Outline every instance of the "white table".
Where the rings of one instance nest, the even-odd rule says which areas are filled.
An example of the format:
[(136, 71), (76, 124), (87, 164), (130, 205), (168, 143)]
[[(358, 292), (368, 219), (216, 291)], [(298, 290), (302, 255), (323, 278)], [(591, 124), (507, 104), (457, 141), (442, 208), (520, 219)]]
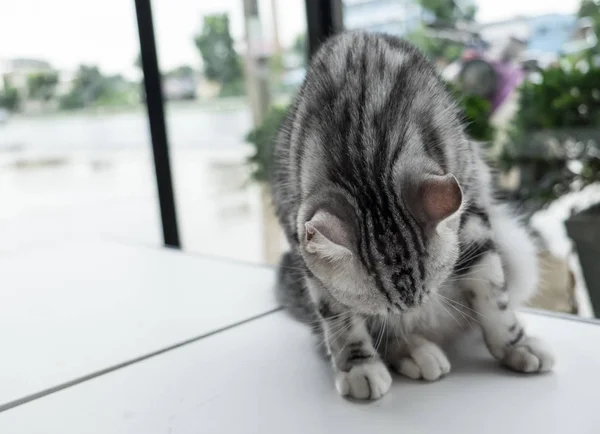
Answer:
[[(512, 373), (498, 367), (475, 335), (466, 339), (451, 357), (453, 372), (441, 381), (429, 384), (396, 377), (390, 393), (378, 401), (367, 404), (350, 402), (336, 395), (328, 365), (314, 351), (314, 339), (306, 327), (293, 321), (284, 312), (273, 312), (228, 328), (187, 344), (0, 412), (0, 433), (34, 434), (189, 433), (413, 433), (560, 433), (597, 434), (600, 429), (600, 417), (597, 412), (600, 380), (600, 325), (530, 314), (522, 314), (532, 332), (545, 338), (556, 352), (558, 362), (554, 373), (530, 376)], [(213, 276), (211, 284), (218, 284), (241, 304), (251, 300), (240, 295), (246, 292), (261, 292), (272, 280), (272, 271), (249, 278), (257, 269), (240, 265), (214, 263), (214, 267), (231, 267), (225, 281)], [(145, 282), (152, 287), (161, 281), (167, 268), (185, 267), (174, 263), (201, 263), (205, 260), (171, 252), (152, 251), (157, 255), (154, 283)], [(143, 309), (130, 310), (129, 322), (119, 321), (122, 342), (133, 341), (142, 334), (133, 331), (138, 316), (148, 321)], [(157, 323), (156, 328), (168, 328), (173, 325), (183, 333), (184, 326), (177, 326), (175, 308), (187, 315), (191, 308), (180, 303), (162, 311), (172, 312)], [(141, 275), (138, 259), (129, 258), (135, 266), (122, 267), (112, 264), (124, 274)], [(155, 297), (164, 304), (168, 298), (157, 290), (143, 299)], [(12, 373), (2, 372), (2, 380), (10, 375), (20, 376), (23, 371), (17, 365)], [(216, 303), (222, 314), (228, 305)], [(114, 338), (118, 335), (109, 329), (106, 334)], [(95, 303), (106, 304), (98, 294)], [(104, 297), (117, 297), (115, 290)], [(46, 375), (53, 369), (45, 367)]]
[(240, 264), (184, 254), (173, 250), (100, 242), (96, 243), (51, 245), (0, 257), (0, 410), (27, 399), (133, 361), (278, 308), (273, 296), (274, 277), (271, 268)]

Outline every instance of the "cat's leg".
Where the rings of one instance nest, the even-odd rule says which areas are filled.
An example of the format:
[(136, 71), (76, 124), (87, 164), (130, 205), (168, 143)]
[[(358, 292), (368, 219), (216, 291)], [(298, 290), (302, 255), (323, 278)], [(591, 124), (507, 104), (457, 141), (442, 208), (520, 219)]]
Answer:
[(395, 337), (388, 342), (393, 349), (387, 358), (389, 363), (396, 372), (413, 379), (424, 379), (430, 381), (434, 381), (449, 373), (451, 368), (450, 363), (445, 353), (438, 345), (419, 334), (414, 333), (401, 340)]
[[(492, 242), (488, 240), (479, 245), (478, 252), (473, 254), (479, 255), (461, 278), (461, 286), (467, 290), (467, 297), (472, 307), (478, 314), (478, 320), (481, 324), (486, 344), (491, 354), (506, 366), (514, 370), (522, 372), (541, 372), (551, 370), (554, 364), (554, 357), (545, 344), (540, 340), (529, 336), (526, 332), (524, 327), (517, 317), (514, 304), (510, 297), (511, 285), (518, 285), (519, 282), (506, 279), (500, 254), (496, 250)], [(537, 269), (531, 269), (529, 273), (536, 273)]]
[(325, 343), (327, 347), (336, 376), (335, 380), (336, 388), (341, 395), (361, 399), (379, 399), (389, 390), (392, 380), (390, 373), (375, 349), (364, 317), (352, 313), (342, 307), (322, 297), (315, 300), (321, 320)]

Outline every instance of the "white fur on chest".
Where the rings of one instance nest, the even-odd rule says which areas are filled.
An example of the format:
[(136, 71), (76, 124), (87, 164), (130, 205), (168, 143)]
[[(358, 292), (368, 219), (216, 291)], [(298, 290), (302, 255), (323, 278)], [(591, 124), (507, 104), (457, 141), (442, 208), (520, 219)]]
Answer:
[(388, 317), (388, 322), (396, 335), (405, 337), (411, 334), (418, 334), (432, 341), (441, 345), (455, 338), (461, 333), (466, 331), (477, 321), (473, 319), (474, 314), (470, 311), (458, 289), (451, 285), (446, 283), (439, 293), (431, 295), (418, 309), (401, 315), (392, 315)]

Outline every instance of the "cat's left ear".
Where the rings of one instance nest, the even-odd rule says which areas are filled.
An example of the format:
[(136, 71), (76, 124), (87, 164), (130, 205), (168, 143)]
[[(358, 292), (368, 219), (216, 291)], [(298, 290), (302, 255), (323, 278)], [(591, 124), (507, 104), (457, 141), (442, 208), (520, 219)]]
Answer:
[(308, 253), (313, 254), (323, 259), (335, 262), (352, 257), (350, 236), (347, 230), (347, 225), (334, 215), (324, 210), (318, 210), (309, 222), (305, 222), (305, 234), (304, 247)]
[(462, 191), (457, 179), (451, 174), (447, 174), (442, 176), (436, 175), (429, 175), (420, 181), (418, 185), (411, 201), (413, 210), (416, 217), (428, 224), (437, 224), (456, 213), (460, 208), (463, 196)]

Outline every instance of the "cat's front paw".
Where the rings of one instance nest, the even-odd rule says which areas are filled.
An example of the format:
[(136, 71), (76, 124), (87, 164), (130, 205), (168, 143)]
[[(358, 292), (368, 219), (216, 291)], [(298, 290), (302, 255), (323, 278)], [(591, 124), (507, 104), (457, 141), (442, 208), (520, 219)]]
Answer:
[(380, 361), (375, 361), (353, 366), (348, 372), (338, 372), (336, 379), (336, 387), (339, 393), (343, 396), (349, 396), (358, 399), (370, 399), (372, 400), (381, 398), (391, 388), (392, 378), (386, 366)]
[(413, 379), (424, 379), (430, 381), (434, 381), (449, 373), (451, 366), (449, 361), (442, 349), (432, 342), (427, 342), (412, 350), (409, 355), (393, 362), (391, 366), (399, 373)]
[(550, 371), (554, 365), (554, 357), (552, 353), (545, 343), (539, 339), (531, 337), (527, 337), (516, 345), (507, 350), (502, 361), (504, 365), (515, 371), (529, 373)]

